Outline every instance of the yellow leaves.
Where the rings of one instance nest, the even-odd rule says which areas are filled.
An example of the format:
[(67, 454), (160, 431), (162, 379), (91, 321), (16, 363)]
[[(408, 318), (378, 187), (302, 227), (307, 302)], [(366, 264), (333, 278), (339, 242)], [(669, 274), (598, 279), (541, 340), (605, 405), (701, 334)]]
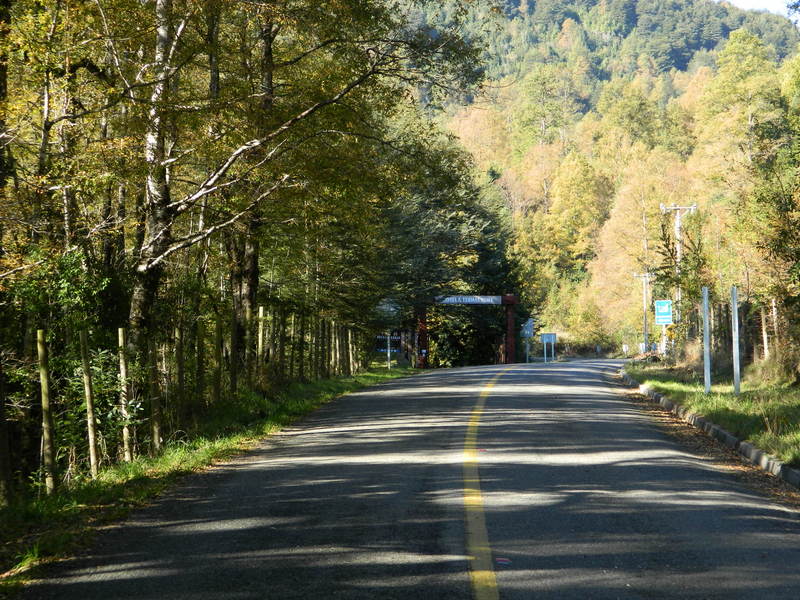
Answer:
[(796, 113), (800, 110), (800, 53), (786, 62), (782, 67), (780, 71), (781, 92), (782, 96), (786, 99), (791, 110)]
[(478, 253), (474, 252), (466, 252), (457, 256), (454, 261), (455, 266), (459, 268), (467, 268), (476, 265), (479, 259)]

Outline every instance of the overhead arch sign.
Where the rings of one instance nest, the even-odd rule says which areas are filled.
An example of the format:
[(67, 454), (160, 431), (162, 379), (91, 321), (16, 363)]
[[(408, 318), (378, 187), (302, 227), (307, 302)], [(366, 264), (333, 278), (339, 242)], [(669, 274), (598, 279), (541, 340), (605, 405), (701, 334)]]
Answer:
[(503, 296), (490, 296), (468, 295), (458, 295), (454, 296), (443, 296), (436, 298), (436, 304), (455, 305), (500, 305), (504, 304), (503, 300)]
[[(516, 347), (515, 342), (516, 335), (515, 328), (515, 306), (519, 303), (519, 299), (513, 294), (491, 296), (467, 295), (441, 296), (434, 298), (434, 303), (440, 305), (501, 305), (505, 307), (506, 321), (505, 349), (503, 361), (508, 364), (515, 362)], [(422, 306), (418, 311), (418, 342), (419, 352), (418, 367), (423, 368), (427, 367), (428, 341), (427, 310)]]

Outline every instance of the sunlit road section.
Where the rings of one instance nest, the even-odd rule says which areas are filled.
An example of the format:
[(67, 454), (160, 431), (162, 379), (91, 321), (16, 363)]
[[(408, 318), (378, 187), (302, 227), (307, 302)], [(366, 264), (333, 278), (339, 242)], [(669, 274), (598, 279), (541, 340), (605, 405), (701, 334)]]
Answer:
[[(180, 488), (119, 527), (102, 533), (87, 555), (52, 566), (49, 576), (26, 589), (24, 598), (93, 599), (227, 599), (342, 598), (465, 599), (496, 596), (502, 599), (673, 598), (800, 598), (800, 521), (797, 514), (739, 486), (733, 477), (676, 445), (633, 405), (622, 399), (610, 375), (621, 366), (617, 361), (597, 360), (550, 364), (481, 367), (430, 372), (344, 397), (270, 440), (250, 455), (190, 478)], [(479, 516), (486, 533), (476, 537), (468, 533), (467, 521)], [(476, 577), (476, 546), (483, 546)]]

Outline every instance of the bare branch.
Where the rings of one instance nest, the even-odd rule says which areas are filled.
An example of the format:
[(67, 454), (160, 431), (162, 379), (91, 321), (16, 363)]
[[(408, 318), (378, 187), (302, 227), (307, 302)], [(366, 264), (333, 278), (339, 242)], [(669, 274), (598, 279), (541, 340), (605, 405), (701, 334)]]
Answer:
[[(338, 102), (353, 90), (378, 73), (379, 69), (377, 64), (373, 64), (371, 67), (333, 96), (325, 100), (318, 102), (300, 113), (289, 119), (280, 126), (262, 138), (251, 140), (236, 148), (225, 160), (200, 186), (195, 192), (172, 204), (173, 208), (193, 204), (202, 198), (218, 190), (220, 186), (219, 182), (239, 161), (242, 157), (249, 154), (282, 134), (298, 123), (307, 119), (323, 108)], [(280, 147), (280, 143), (260, 162), (264, 163), (272, 158)]]
[(0, 279), (5, 278), (15, 273), (25, 270), (29, 269), (34, 268), (44, 263), (48, 259), (42, 259), (30, 264), (23, 265), (0, 274)]
[(234, 224), (241, 219), (244, 215), (253, 210), (259, 203), (272, 194), (278, 189), (289, 179), (289, 175), (283, 175), (278, 182), (256, 198), (243, 209), (226, 220), (209, 227), (202, 231), (200, 231), (172, 242), (166, 250), (159, 255), (148, 260), (145, 264), (141, 264), (137, 266), (137, 271), (141, 273), (147, 272), (159, 265), (171, 255), (178, 251), (189, 247), (206, 239), (215, 233)]

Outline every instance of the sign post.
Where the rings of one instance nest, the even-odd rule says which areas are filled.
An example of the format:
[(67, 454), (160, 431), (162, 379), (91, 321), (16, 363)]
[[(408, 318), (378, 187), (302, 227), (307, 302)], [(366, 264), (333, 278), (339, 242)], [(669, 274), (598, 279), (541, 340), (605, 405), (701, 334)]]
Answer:
[(530, 317), (525, 323), (522, 328), (521, 336), (525, 339), (525, 345), (526, 363), (530, 363), (530, 339), (534, 337), (534, 320)]
[(547, 363), (548, 351), (548, 344), (552, 345), (551, 346), (551, 354), (550, 352), (551, 361), (555, 361), (555, 348), (557, 337), (555, 333), (547, 333), (541, 335), (541, 341), (544, 347), (544, 362)]

